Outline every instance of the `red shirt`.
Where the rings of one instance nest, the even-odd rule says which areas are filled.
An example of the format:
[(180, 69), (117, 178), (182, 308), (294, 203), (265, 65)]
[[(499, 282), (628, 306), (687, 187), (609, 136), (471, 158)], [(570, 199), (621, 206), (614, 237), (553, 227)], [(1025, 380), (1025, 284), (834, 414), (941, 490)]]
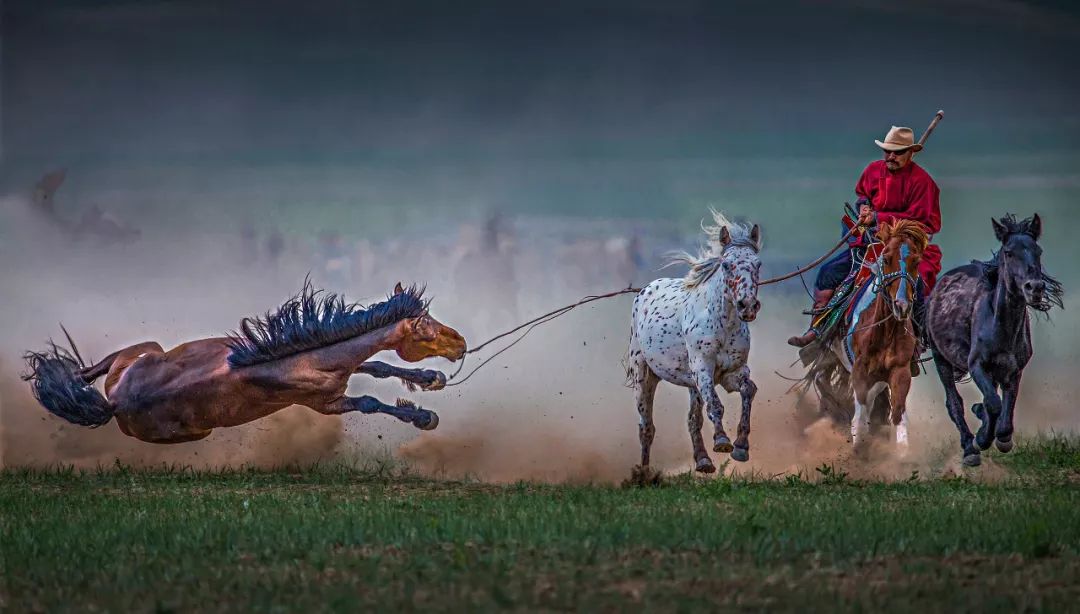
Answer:
[[(919, 221), (926, 227), (931, 236), (940, 231), (941, 223), (939, 200), (940, 190), (930, 175), (912, 160), (905, 167), (895, 172), (888, 172), (884, 160), (875, 160), (866, 167), (856, 185), (855, 191), (858, 196), (868, 198), (877, 214), (878, 224), (890, 222), (896, 219), (907, 219)], [(918, 271), (926, 286), (925, 290), (928, 294), (935, 284), (937, 276), (941, 269), (941, 251), (937, 245), (931, 244), (925, 251)]]

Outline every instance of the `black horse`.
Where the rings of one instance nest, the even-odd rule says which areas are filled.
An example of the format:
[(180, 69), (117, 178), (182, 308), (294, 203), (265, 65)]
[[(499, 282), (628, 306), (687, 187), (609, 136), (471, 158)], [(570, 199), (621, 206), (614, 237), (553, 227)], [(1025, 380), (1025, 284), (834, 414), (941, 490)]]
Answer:
[[(1045, 313), (1054, 305), (1062, 307), (1062, 285), (1044, 272), (1041, 263), (1042, 248), (1037, 243), (1041, 233), (1041, 221), (1039, 215), (1020, 221), (1010, 214), (998, 220), (992, 219), (994, 231), (1002, 246), (988, 262), (974, 261), (970, 264), (953, 269), (941, 277), (930, 298), (926, 323), (931, 349), (938, 373), (945, 388), (947, 412), (959, 430), (965, 465), (976, 466), (981, 463), (980, 450), (987, 450), (993, 441), (1002, 453), (1012, 450), (1013, 418), (1023, 370), (1033, 354), (1030, 332), (1029, 308)], [(955, 384), (969, 373), (983, 396), (983, 402), (972, 405), (972, 412), (983, 422), (974, 437), (965, 420), (963, 402)]]

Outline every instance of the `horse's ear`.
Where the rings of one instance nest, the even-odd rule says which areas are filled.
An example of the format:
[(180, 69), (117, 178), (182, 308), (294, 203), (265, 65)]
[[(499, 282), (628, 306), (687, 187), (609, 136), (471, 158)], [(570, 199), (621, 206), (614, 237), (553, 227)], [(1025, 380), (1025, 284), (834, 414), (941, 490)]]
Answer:
[(404, 289), (400, 281), (398, 282), (397, 282), (394, 288), (393, 294), (396, 295), (402, 294), (404, 291)]
[(1028, 233), (1031, 237), (1037, 241), (1040, 238), (1042, 229), (1041, 226), (1041, 220), (1040, 215), (1036, 213), (1033, 217), (1029, 225), (1028, 229)]
[(754, 224), (750, 232), (750, 238), (755, 246), (760, 247), (760, 229), (758, 224)]
[(731, 237), (728, 228), (725, 226), (721, 228), (719, 240), (722, 247), (727, 247), (731, 242)]
[(996, 219), (995, 218), (991, 218), (992, 223), (995, 235), (998, 241), (1004, 243), (1004, 242), (1008, 235), (1008, 231), (1007, 227)]

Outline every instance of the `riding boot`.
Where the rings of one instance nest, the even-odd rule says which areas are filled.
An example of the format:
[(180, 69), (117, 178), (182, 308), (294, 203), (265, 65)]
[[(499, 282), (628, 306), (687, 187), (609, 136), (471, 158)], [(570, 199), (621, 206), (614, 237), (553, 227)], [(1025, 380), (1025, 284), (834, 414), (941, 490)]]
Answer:
[[(795, 347), (805, 347), (817, 339), (818, 332), (813, 326), (813, 322), (817, 315), (811, 315), (811, 324), (806, 333), (800, 336), (794, 336), (788, 339), (787, 343)], [(816, 289), (814, 293), (812, 310), (816, 311), (826, 306), (834, 293), (834, 289)]]

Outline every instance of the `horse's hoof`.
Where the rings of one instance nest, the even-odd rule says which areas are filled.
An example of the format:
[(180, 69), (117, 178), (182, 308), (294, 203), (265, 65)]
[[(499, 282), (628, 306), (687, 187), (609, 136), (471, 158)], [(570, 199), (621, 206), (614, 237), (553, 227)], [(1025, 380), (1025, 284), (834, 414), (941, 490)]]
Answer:
[(962, 461), (963, 465), (970, 467), (975, 467), (981, 465), (981, 454), (977, 451), (969, 454), (965, 454)]
[(428, 391), (437, 391), (445, 388), (447, 381), (444, 373), (436, 371), (428, 383), (422, 386), (423, 390)]
[(726, 436), (721, 435), (716, 437), (714, 440), (714, 444), (713, 451), (720, 453), (729, 453), (733, 451), (733, 446), (729, 438)]
[(749, 452), (748, 448), (734, 447), (731, 453), (731, 459), (738, 462), (745, 462), (749, 460)]
[(437, 414), (433, 412), (428, 412), (427, 421), (423, 421), (423, 417), (418, 418), (413, 421), (414, 426), (415, 426), (421, 430), (433, 430), (439, 426), (439, 418)]
[(697, 460), (695, 469), (697, 472), (710, 474), (715, 472), (716, 468), (711, 460), (707, 456)]
[(1003, 453), (1007, 453), (1010, 452), (1014, 445), (1011, 437), (1007, 439), (998, 439), (995, 441), (995, 445), (998, 450)]

